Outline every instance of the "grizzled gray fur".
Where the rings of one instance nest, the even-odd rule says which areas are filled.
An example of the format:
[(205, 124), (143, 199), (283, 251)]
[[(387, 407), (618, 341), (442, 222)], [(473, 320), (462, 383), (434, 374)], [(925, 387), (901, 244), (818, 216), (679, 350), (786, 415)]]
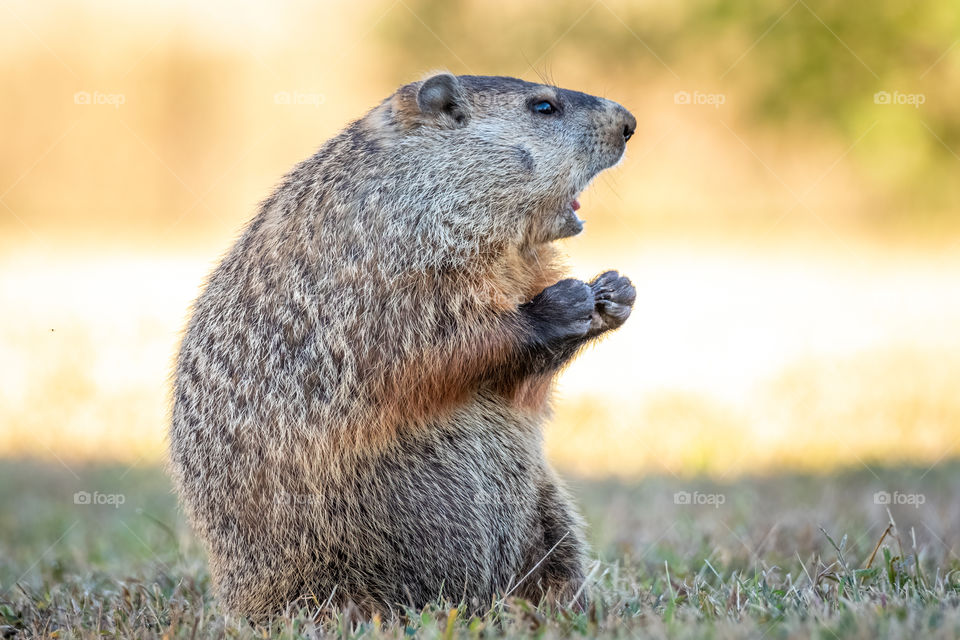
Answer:
[(176, 363), (170, 449), (171, 471), (187, 517), (206, 546), (217, 595), (225, 609), (255, 618), (279, 612), (289, 603), (352, 605), (369, 615), (444, 597), (482, 608), (504, 594), (571, 605), (582, 601), (584, 545), (579, 517), (544, 456), (541, 434), (555, 375), (583, 346), (625, 322), (636, 296), (630, 281), (611, 270), (590, 282), (565, 278), (554, 240), (580, 233), (577, 197), (597, 173), (619, 162), (636, 125), (632, 115), (613, 101), (511, 78), (438, 75), (402, 87), (289, 173), (210, 277), (193, 310)]

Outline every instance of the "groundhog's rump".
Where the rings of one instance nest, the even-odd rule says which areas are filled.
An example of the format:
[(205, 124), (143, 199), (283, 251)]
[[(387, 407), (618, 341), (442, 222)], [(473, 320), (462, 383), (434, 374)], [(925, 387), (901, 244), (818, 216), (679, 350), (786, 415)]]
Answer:
[(367, 613), (423, 604), (440, 596), (479, 608), (506, 594), (570, 604), (581, 598), (583, 541), (580, 521), (543, 454), (541, 435), (552, 379), (584, 344), (625, 322), (635, 298), (630, 281), (610, 271), (588, 283), (563, 277), (552, 241), (580, 232), (578, 195), (597, 173), (619, 161), (636, 123), (616, 102), (510, 78), (440, 75), (401, 88), (326, 144), (285, 178), (211, 276), (193, 311), (176, 364), (170, 450), (172, 475), (191, 523), (205, 544), (219, 600), (228, 610), (254, 617), (281, 611), (288, 603), (354, 605)]

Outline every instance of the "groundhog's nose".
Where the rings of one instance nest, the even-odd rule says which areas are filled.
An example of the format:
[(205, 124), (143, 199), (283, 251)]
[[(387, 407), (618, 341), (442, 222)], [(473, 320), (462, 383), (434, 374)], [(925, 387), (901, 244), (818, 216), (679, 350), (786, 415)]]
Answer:
[(622, 131), (624, 142), (628, 141), (634, 133), (636, 128), (636, 119), (631, 113), (624, 108), (618, 105), (617, 113)]

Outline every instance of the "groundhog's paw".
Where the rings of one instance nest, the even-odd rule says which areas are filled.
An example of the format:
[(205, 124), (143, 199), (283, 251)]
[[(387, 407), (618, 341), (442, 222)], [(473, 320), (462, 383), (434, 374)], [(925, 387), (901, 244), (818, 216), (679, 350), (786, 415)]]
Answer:
[(595, 312), (591, 328), (591, 332), (599, 332), (617, 328), (623, 324), (629, 316), (636, 298), (636, 291), (630, 280), (616, 271), (607, 271), (596, 278), (589, 285), (594, 295), (595, 301)]
[(545, 289), (529, 303), (529, 312), (537, 319), (538, 331), (542, 338), (550, 340), (554, 339), (563, 340), (585, 336), (590, 329), (596, 306), (593, 292), (590, 286), (580, 280), (572, 279), (565, 279)]

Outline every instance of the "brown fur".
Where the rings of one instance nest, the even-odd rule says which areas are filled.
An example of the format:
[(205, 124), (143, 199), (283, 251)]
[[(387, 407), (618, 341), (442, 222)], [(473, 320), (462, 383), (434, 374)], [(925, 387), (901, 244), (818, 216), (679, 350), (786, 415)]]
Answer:
[[(177, 361), (170, 446), (171, 471), (189, 519), (207, 548), (218, 597), (226, 609), (251, 616), (269, 615), (297, 599), (355, 605), (367, 613), (423, 603), (440, 596), (481, 606), (506, 593), (538, 600), (545, 592), (567, 604), (581, 588), (583, 547), (579, 519), (542, 453), (541, 430), (554, 374), (584, 343), (625, 320), (634, 299), (628, 280), (608, 274), (589, 284), (560, 280), (563, 270), (551, 241), (580, 230), (569, 204), (597, 172), (619, 160), (634, 119), (614, 102), (514, 79), (440, 76), (402, 88), (288, 174), (210, 278), (194, 309)], [(540, 115), (530, 107), (541, 99), (559, 103), (563, 113)]]

